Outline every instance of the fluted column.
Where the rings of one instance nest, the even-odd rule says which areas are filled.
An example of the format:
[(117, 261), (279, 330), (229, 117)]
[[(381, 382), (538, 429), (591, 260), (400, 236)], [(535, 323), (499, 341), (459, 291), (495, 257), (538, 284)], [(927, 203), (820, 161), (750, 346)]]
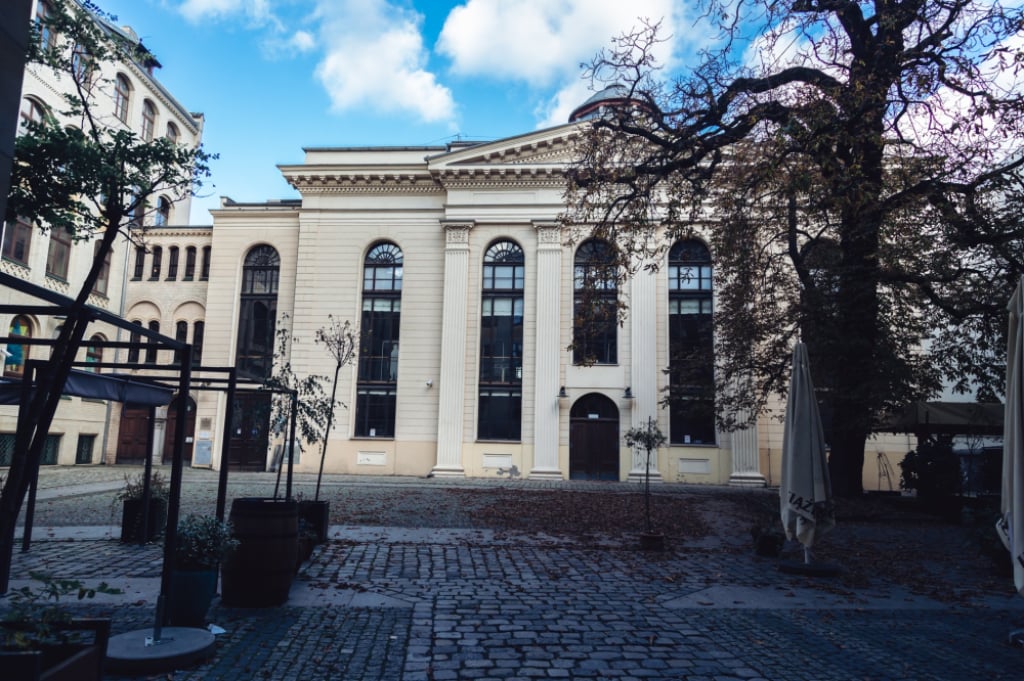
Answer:
[(559, 226), (551, 224), (536, 224), (537, 235), (536, 318), (534, 389), (534, 458), (529, 477), (533, 479), (563, 479), (563, 474), (559, 467), (559, 401), (558, 394), (560, 387), (560, 327), (561, 235)]
[[(631, 408), (630, 427), (644, 428), (650, 419), (659, 420), (658, 393), (657, 341), (658, 335), (657, 312), (657, 275), (651, 271), (642, 269), (631, 278), (629, 312), (631, 347), (630, 388), (634, 396)], [(642, 480), (645, 474), (646, 452), (639, 452), (634, 449), (632, 453), (632, 463), (629, 480)], [(661, 474), (658, 467), (657, 452), (651, 452), (650, 481), (661, 481)]]
[[(748, 426), (735, 430), (732, 434), (732, 471), (728, 485), (744, 487), (767, 487), (767, 480), (761, 473), (759, 467), (760, 459), (759, 454), (757, 422), (755, 418), (751, 420), (749, 410), (739, 410), (736, 415), (737, 422), (750, 421)], [(735, 389), (745, 389), (739, 386)]]
[(469, 254), (469, 234), (472, 223), (443, 223), (446, 238), (443, 295), (441, 360), (439, 383), (439, 410), (437, 460), (432, 472), (433, 476), (464, 476), (462, 453), (465, 394), (465, 364)]

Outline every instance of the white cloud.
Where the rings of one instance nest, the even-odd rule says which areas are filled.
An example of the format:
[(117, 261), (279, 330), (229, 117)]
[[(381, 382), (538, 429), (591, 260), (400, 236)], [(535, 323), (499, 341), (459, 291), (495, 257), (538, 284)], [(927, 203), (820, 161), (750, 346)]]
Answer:
[(427, 122), (449, 121), (454, 117), (455, 106), (451, 91), (440, 83), (426, 67), (428, 57), (421, 34), (422, 17), (414, 12), (396, 6), (382, 0), (319, 0), (316, 15), (320, 30), (319, 38), (325, 54), (316, 71), (316, 75), (327, 91), (334, 109), (341, 111), (359, 107), (388, 112), (410, 112)]
[[(489, 0), (468, 0), (465, 4), (454, 8), (448, 17), (438, 41), (437, 50), (452, 59), (452, 71), (457, 74), (523, 81), (538, 87), (548, 86), (578, 76), (580, 64), (589, 61), (600, 48), (608, 46), (612, 38), (640, 24), (641, 18), (656, 22), (662, 19), (664, 36), (676, 34), (679, 28), (683, 3), (672, 0)], [(665, 43), (658, 50), (661, 63), (671, 62), (671, 45)]]
[(196, 23), (206, 20), (222, 19), (234, 15), (243, 15), (252, 21), (259, 24), (276, 21), (271, 10), (269, 0), (184, 0), (179, 7), (179, 12), (190, 22)]

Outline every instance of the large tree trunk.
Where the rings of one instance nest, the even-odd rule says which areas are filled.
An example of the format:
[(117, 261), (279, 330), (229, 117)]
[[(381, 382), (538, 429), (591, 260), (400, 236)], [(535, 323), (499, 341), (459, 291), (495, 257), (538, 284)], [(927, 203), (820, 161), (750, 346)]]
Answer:
[(89, 273), (69, 311), (66, 320), (56, 341), (50, 358), (35, 375), (36, 387), (26, 414), (19, 414), (19, 423), (24, 422), (24, 427), (19, 426), (17, 444), (0, 498), (0, 594), (6, 593), (8, 589), (17, 521), (34, 472), (40, 463), (46, 439), (53, 421), (65, 384), (92, 318), (87, 309), (86, 304), (118, 232), (116, 220), (105, 232)]

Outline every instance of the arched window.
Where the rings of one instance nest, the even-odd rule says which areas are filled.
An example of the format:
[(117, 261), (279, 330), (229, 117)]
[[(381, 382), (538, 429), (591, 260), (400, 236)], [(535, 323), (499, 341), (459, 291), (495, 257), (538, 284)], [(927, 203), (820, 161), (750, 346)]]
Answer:
[[(158, 358), (158, 351), (157, 340), (150, 338), (147, 342), (146, 347), (145, 362), (151, 364), (156, 363)], [(148, 329), (151, 331), (159, 333), (160, 329), (160, 325), (159, 321), (154, 320), (149, 322)]]
[[(134, 330), (133, 329), (129, 336), (129, 340), (132, 345), (129, 347), (127, 355), (128, 357), (127, 361), (130, 363), (138, 363), (140, 358), (140, 350), (141, 334)], [(142, 321), (137, 319), (132, 321), (133, 324), (141, 328), (142, 324)]]
[(204, 321), (196, 321), (193, 326), (193, 338), (192, 342), (193, 346), (193, 366), (198, 366), (201, 364), (205, 325)]
[(364, 261), (360, 348), (358, 370), (355, 421), (355, 435), (361, 437), (394, 437), (395, 423), (403, 265), (403, 254), (396, 244), (382, 241), (371, 248)]
[(168, 253), (169, 257), (168, 262), (167, 280), (175, 280), (177, 276), (179, 261), (179, 248), (176, 246), (171, 246)]
[(581, 244), (576, 253), (574, 263), (574, 310), (573, 347), (575, 364), (617, 364), (618, 303), (617, 298), (617, 268), (614, 251), (611, 245), (602, 240), (592, 239)]
[[(104, 256), (103, 263), (93, 288), (93, 292), (98, 294), (105, 295), (108, 293), (109, 280), (110, 276), (110, 266), (113, 248), (111, 247)], [(97, 240), (94, 244), (93, 253), (94, 262), (98, 259), (100, 250), (102, 246), (101, 240)]]
[(478, 438), (494, 440), (521, 440), (523, 320), (525, 261), (522, 249), (512, 241), (502, 240), (490, 246), (484, 256), (483, 269), (480, 356)]
[(156, 211), (154, 215), (154, 226), (165, 226), (169, 224), (172, 205), (169, 199), (164, 196), (160, 196), (157, 200)]
[(71, 250), (71, 239), (69, 234), (64, 228), (54, 228), (49, 231), (49, 238), (46, 271), (47, 275), (62, 280), (67, 280)]
[(86, 90), (91, 90), (94, 68), (94, 62), (90, 54), (85, 46), (77, 43), (74, 47), (72, 57), (72, 71), (74, 79)]
[[(103, 350), (100, 344), (105, 340), (102, 335), (96, 334), (90, 337), (90, 341), (86, 348), (86, 363), (96, 365), (102, 363), (103, 359)], [(97, 366), (88, 367), (86, 369), (95, 373), (100, 373), (101, 369)]]
[(159, 279), (162, 267), (162, 253), (163, 255), (162, 247), (158, 246), (154, 246), (151, 250), (151, 265), (150, 280), (157, 280)]
[[(188, 325), (187, 321), (177, 321), (175, 329), (175, 340), (176, 340), (182, 343), (187, 343)], [(181, 364), (182, 354), (180, 350), (175, 350), (175, 362)]]
[[(25, 364), (30, 355), (31, 345), (7, 342), (4, 364), (4, 376), (22, 376)], [(12, 320), (9, 327), (8, 336), (15, 337), (32, 338), (32, 325), (27, 317), (19, 315)]]
[(148, 99), (143, 102), (142, 117), (142, 126), (141, 130), (142, 138), (146, 141), (152, 141), (155, 131), (157, 114), (155, 105)]
[(47, 21), (53, 13), (51, 3), (46, 0), (39, 0), (36, 5), (36, 12), (35, 16), (36, 26), (39, 36), (39, 45), (42, 51), (47, 51), (52, 47), (56, 38), (55, 32), (52, 26), (48, 25)]
[(135, 259), (132, 280), (140, 280), (143, 278), (145, 270), (145, 260), (146, 250), (144, 246), (138, 246), (135, 250)]
[(45, 117), (45, 108), (37, 100), (30, 98), (26, 98), (22, 100), (22, 105), (20, 111), (21, 127), (23, 131), (31, 123), (37, 124), (42, 123)]
[(172, 142), (175, 143), (179, 142), (180, 135), (178, 127), (172, 122), (168, 122), (167, 124), (165, 137)]
[(240, 376), (260, 380), (268, 378), (272, 372), (280, 259), (276, 250), (268, 244), (251, 248), (245, 259), (243, 269), (242, 288), (240, 296), (240, 313), (236, 351), (236, 367)]
[(33, 228), (27, 220), (20, 218), (6, 223), (3, 236), (2, 255), (5, 259), (27, 266), (29, 257)]
[(122, 74), (118, 74), (115, 81), (114, 106), (115, 114), (120, 121), (127, 123), (130, 108), (131, 86), (127, 77)]
[(714, 398), (713, 297), (712, 264), (709, 250), (703, 243), (695, 239), (688, 239), (675, 243), (668, 254), (669, 324), (669, 387), (670, 441), (675, 444), (713, 444), (715, 440)]
[(189, 281), (194, 279), (196, 264), (196, 249), (193, 245), (186, 247), (186, 258), (184, 276), (184, 280)]
[(200, 280), (209, 280), (211, 260), (211, 246), (204, 246), (202, 250), (202, 258)]

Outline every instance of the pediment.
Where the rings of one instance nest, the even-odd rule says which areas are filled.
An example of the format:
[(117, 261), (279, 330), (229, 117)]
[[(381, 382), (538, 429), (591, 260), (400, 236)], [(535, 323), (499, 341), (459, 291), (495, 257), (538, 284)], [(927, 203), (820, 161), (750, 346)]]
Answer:
[(578, 124), (568, 124), (507, 138), (449, 150), (428, 159), (429, 168), (433, 174), (446, 175), (453, 172), (460, 174), (470, 169), (499, 171), (502, 167), (514, 166), (523, 167), (527, 166), (561, 168), (573, 161), (572, 144), (578, 130)]

